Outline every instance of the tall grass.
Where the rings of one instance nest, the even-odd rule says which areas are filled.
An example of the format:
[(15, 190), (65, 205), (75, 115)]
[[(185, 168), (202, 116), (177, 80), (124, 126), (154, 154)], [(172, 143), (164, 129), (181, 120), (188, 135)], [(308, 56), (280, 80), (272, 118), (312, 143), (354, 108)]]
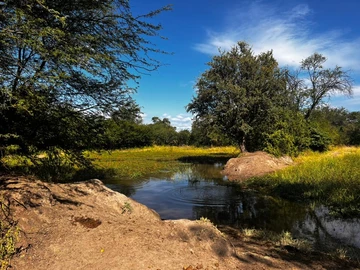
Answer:
[(306, 200), (318, 202), (329, 207), (332, 213), (351, 217), (355, 216), (360, 217), (360, 148), (350, 147), (345, 147), (341, 148), (335, 148), (325, 153), (306, 152), (295, 159), (295, 165), (284, 170), (275, 173), (266, 177), (251, 179), (248, 184), (251, 186), (261, 186), (282, 197), (295, 200)]
[(219, 147), (203, 148), (187, 146), (183, 146), (179, 147), (175, 146), (153, 146), (151, 147), (123, 150), (117, 150), (110, 152), (105, 151), (99, 152), (88, 152), (87, 155), (92, 160), (94, 165), (103, 170), (109, 170), (118, 177), (135, 178), (149, 175), (160, 172), (169, 171), (169, 172), (178, 170), (185, 162), (226, 162), (229, 158), (239, 156), (239, 150), (234, 147)]
[(21, 156), (11, 155), (1, 159), (1, 163), (10, 171), (14, 171), (24, 174), (33, 174), (44, 180), (56, 182), (61, 182), (78, 181), (96, 178), (107, 180), (118, 178), (140, 178), (160, 173), (170, 173), (177, 171), (187, 162), (202, 162), (211, 163), (220, 162), (225, 163), (228, 159), (239, 155), (239, 150), (234, 147), (213, 147), (203, 148), (187, 146), (154, 146), (150, 147), (110, 151), (97, 151), (85, 152), (85, 156), (91, 160), (93, 167), (82, 169), (67, 163), (65, 158), (63, 158), (51, 163), (48, 157), (44, 155), (43, 166), (39, 169), (27, 158)]

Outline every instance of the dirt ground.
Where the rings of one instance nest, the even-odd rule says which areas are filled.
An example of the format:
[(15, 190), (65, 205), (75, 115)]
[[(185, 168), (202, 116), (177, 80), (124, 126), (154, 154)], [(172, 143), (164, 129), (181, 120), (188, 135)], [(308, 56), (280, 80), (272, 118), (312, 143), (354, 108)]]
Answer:
[(259, 152), (247, 153), (241, 154), (241, 156), (237, 158), (231, 158), (226, 164), (222, 173), (227, 176), (229, 180), (244, 180), (256, 176), (261, 176), (275, 171), (284, 168), (294, 163), (290, 157), (283, 157), (277, 158), (269, 154), (264, 152), (258, 151)]
[(280, 247), (268, 242), (261, 242), (247, 239), (238, 231), (228, 227), (218, 229), (206, 220), (195, 221), (183, 220), (161, 220), (158, 214), (143, 205), (107, 188), (99, 180), (70, 184), (51, 184), (28, 178), (3, 176), (0, 179), (0, 196), (10, 207), (11, 216), (17, 221), (22, 233), (18, 243), (19, 253), (11, 260), (11, 269), (37, 270), (90, 269), (151, 270), (238, 269), (359, 269), (353, 264), (317, 253), (306, 254), (286, 247)]

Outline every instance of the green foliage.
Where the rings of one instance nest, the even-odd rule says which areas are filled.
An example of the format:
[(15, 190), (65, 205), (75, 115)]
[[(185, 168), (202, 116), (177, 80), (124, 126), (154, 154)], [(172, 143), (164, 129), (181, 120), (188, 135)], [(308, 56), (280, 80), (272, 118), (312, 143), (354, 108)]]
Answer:
[(88, 152), (89, 158), (93, 159), (96, 167), (103, 169), (112, 170), (117, 177), (130, 178), (135, 178), (149, 176), (161, 173), (169, 177), (174, 171), (178, 171), (186, 161), (188, 163), (191, 157), (199, 159), (210, 160), (215, 162), (219, 160), (226, 160), (230, 158), (238, 156), (239, 152), (235, 147), (225, 147), (199, 148), (187, 146), (151, 146), (153, 147), (148, 147), (124, 150), (117, 150), (110, 152), (105, 151), (101, 152)]
[(19, 237), (19, 229), (9, 215), (9, 205), (7, 204), (0, 198), (0, 256), (0, 270), (6, 270), (9, 266), (10, 260), (16, 252), (16, 248), (15, 246), (17, 241)]
[(122, 214), (127, 213), (132, 213), (133, 209), (133, 208), (129, 202), (125, 202), (123, 206), (122, 207)]
[(190, 131), (186, 130), (182, 130), (178, 132), (178, 144), (179, 146), (184, 145), (189, 145), (190, 143), (190, 139), (191, 135)]
[[(197, 83), (198, 90), (197, 95), (187, 107), (188, 111), (196, 115), (196, 133), (202, 135), (203, 143), (211, 144), (225, 137), (238, 145), (242, 151), (265, 150), (276, 155), (288, 154), (295, 155), (308, 147), (321, 151), (326, 150), (330, 143), (341, 143), (348, 142), (351, 135), (357, 141), (356, 133), (358, 129), (354, 128), (348, 133), (337, 128), (335, 122), (345, 123), (346, 112), (341, 110), (337, 111), (327, 108), (336, 117), (326, 116), (325, 109), (320, 107), (326, 99), (336, 92), (351, 96), (352, 92), (352, 81), (348, 74), (339, 67), (332, 69), (324, 69), (322, 65), (327, 59), (320, 54), (316, 53), (301, 61), (301, 69), (294, 73), (286, 69), (280, 70), (276, 61), (273, 57), (272, 51), (255, 55), (247, 43), (240, 42), (228, 52), (221, 52), (207, 64), (211, 67), (202, 74)], [(310, 117), (318, 111), (322, 112), (315, 117)], [(306, 84), (306, 74), (311, 84)]]
[[(325, 69), (323, 66), (327, 59), (322, 55), (318, 53), (315, 53), (301, 61), (301, 66), (299, 71), (292, 75), (287, 71), (288, 86), (293, 98), (293, 104), (297, 104), (297, 109), (304, 111), (304, 115), (305, 119), (309, 119), (313, 112), (329, 98), (334, 94), (337, 93), (343, 94), (347, 96), (351, 96), (353, 92), (352, 90), (353, 82), (348, 73), (338, 66), (332, 69)], [(306, 79), (311, 82), (307, 84)]]
[(169, 119), (165, 118), (161, 121), (158, 117), (154, 117), (153, 119), (153, 123), (148, 125), (153, 142), (153, 144), (158, 145), (177, 145), (179, 144), (178, 139), (178, 134), (175, 127), (171, 126)]
[(198, 118), (192, 123), (192, 127), (190, 139), (190, 144), (197, 146), (227, 146), (235, 144), (223, 133), (220, 130), (217, 126), (213, 125), (205, 118), (200, 119)]
[(0, 139), (0, 150), (14, 144), (19, 145), (18, 152), (33, 159), (41, 153), (49, 152), (51, 156), (55, 148), (67, 153), (72, 158), (80, 158), (79, 164), (84, 164), (82, 153), (83, 149), (95, 149), (101, 146), (104, 131), (103, 120), (99, 115), (112, 115), (117, 119), (130, 121), (139, 109), (130, 96), (137, 90), (127, 85), (132, 80), (136, 82), (141, 72), (146, 72), (156, 69), (160, 63), (154, 59), (154, 54), (162, 53), (149, 39), (160, 36), (161, 25), (149, 23), (149, 19), (170, 8), (165, 7), (143, 15), (133, 15), (128, 0), (82, 1), (83, 0), (38, 1), (28, 0), (22, 1), (5, 0), (0, 7), (0, 120), (1, 124)]
[(345, 132), (347, 136), (349, 141), (347, 142), (351, 145), (360, 145), (360, 112), (353, 112), (348, 114), (348, 123), (349, 123), (346, 127)]
[(279, 157), (280, 156), (284, 154), (296, 155), (298, 153), (295, 144), (295, 139), (293, 135), (287, 133), (283, 130), (276, 130), (275, 132), (269, 135), (267, 142), (267, 146), (264, 150), (271, 154), (272, 154)]
[(284, 109), (281, 109), (274, 121), (273, 131), (269, 130), (264, 132), (267, 136), (265, 140), (266, 146), (265, 144), (264, 150), (276, 156), (281, 156), (285, 154), (292, 156), (296, 156), (302, 151), (308, 148), (310, 143), (308, 123), (304, 119), (301, 113), (296, 112)]
[(331, 143), (331, 140), (327, 134), (327, 133), (324, 132), (318, 129), (312, 127), (310, 130), (310, 141), (309, 148), (314, 151), (318, 151), (322, 152), (328, 150)]
[(106, 121), (105, 126), (106, 126), (106, 130), (104, 134), (104, 141), (100, 148), (110, 150), (118, 149), (149, 146), (152, 144), (152, 138), (150, 132), (150, 128), (147, 126), (127, 121), (118, 121), (116, 122), (110, 119)]
[(262, 186), (274, 194), (289, 199), (302, 201), (306, 200), (320, 203), (329, 207), (333, 214), (348, 217), (360, 217), (360, 202), (359, 198), (360, 190), (360, 148), (338, 148), (331, 151), (323, 153), (307, 153), (302, 155), (295, 159), (296, 165), (263, 178), (255, 178), (248, 182), (248, 186), (257, 187)]
[(245, 42), (240, 42), (228, 52), (220, 52), (220, 55), (213, 57), (212, 61), (207, 64), (211, 67), (202, 74), (197, 83), (198, 92), (197, 95), (187, 107), (187, 110), (195, 114), (200, 121), (206, 121), (217, 128), (229, 138), (234, 141), (241, 147), (242, 151), (246, 151), (247, 143), (247, 137), (250, 133), (252, 137), (260, 136), (262, 126), (273, 124), (267, 120), (271, 119), (271, 114), (277, 112), (273, 108), (286, 104), (285, 96), (285, 80), (271, 51), (257, 55), (254, 54), (249, 46)]

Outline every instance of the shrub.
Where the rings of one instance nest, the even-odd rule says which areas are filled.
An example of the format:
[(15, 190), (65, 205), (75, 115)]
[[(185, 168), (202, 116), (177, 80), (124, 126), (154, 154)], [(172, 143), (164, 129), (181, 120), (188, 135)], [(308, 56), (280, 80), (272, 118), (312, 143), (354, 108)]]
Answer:
[(331, 140), (329, 136), (324, 132), (320, 130), (315, 128), (311, 128), (310, 131), (310, 146), (309, 144), (310, 149), (314, 151), (318, 151), (322, 152), (328, 150), (331, 143)]

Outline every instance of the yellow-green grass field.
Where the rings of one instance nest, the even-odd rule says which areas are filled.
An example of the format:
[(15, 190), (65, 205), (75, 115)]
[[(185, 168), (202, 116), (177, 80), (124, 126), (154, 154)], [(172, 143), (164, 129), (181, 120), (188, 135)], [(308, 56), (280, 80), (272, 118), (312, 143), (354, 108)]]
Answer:
[(234, 147), (219, 147), (203, 148), (187, 146), (154, 146), (150, 147), (124, 150), (117, 150), (110, 152), (105, 151), (99, 152), (89, 152), (85, 155), (91, 159), (96, 167), (103, 170), (110, 170), (119, 177), (134, 178), (150, 175), (164, 171), (176, 171), (186, 162), (212, 162), (223, 161), (224, 163), (229, 159), (239, 155), (239, 150)]
[(328, 206), (333, 213), (343, 216), (353, 217), (355, 216), (360, 217), (360, 147), (336, 147), (324, 153), (310, 152), (305, 152), (295, 159), (294, 165), (283, 170), (274, 173), (265, 177), (250, 179), (247, 184), (252, 187), (262, 187), (270, 192), (292, 200), (307, 201), (317, 202)]

